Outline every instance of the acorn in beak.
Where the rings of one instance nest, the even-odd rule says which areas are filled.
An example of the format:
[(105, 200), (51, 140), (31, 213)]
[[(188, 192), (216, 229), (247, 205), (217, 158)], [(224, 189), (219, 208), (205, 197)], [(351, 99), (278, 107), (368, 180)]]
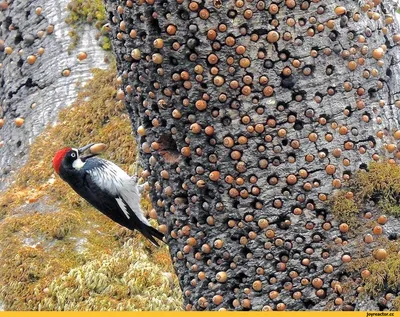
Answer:
[(82, 155), (84, 152), (89, 151), (89, 154), (82, 156), (81, 157), (81, 160), (84, 161), (89, 158), (93, 157), (103, 152), (106, 147), (106, 145), (102, 143), (91, 143), (78, 149), (78, 151), (79, 155)]

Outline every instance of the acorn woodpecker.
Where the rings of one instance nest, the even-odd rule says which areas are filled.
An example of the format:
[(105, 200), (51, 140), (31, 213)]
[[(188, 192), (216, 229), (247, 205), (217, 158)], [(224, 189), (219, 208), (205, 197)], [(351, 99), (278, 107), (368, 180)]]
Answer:
[(58, 151), (53, 158), (53, 168), (60, 177), (72, 187), (72, 189), (97, 209), (105, 215), (121, 225), (131, 230), (138, 230), (155, 245), (160, 246), (155, 239), (156, 238), (162, 241), (164, 235), (151, 226), (143, 214), (140, 207), (140, 193), (143, 189), (143, 185), (137, 185), (137, 177), (131, 177), (115, 164), (109, 161), (96, 157), (97, 154), (91, 154), (84, 156), (81, 155), (93, 145), (93, 143), (78, 149), (72, 148), (65, 148)]

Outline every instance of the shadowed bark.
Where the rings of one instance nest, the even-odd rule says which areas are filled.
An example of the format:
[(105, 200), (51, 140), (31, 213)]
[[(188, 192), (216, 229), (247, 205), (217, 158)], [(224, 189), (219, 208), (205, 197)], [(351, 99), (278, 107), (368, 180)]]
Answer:
[[(250, 310), (361, 309), (377, 308), (376, 302), (361, 302), (357, 297), (361, 281), (359, 272), (348, 282), (344, 265), (356, 255), (361, 240), (341, 230), (327, 203), (336, 189), (340, 189), (359, 169), (366, 169), (369, 163), (382, 157), (397, 159), (397, 143), (399, 91), (395, 81), (399, 79), (398, 26), (393, 20), (394, 8), (390, 2), (336, 1), (185, 1), (109, 1), (107, 5), (119, 72), (123, 82), (119, 97), (125, 99), (139, 141), (144, 174), (152, 185), (151, 196), (162, 228), (166, 229), (171, 254), (184, 294), (185, 308), (189, 310), (220, 309)], [(346, 292), (338, 291), (338, 281), (347, 285)], [(332, 304), (338, 296), (343, 302)]]

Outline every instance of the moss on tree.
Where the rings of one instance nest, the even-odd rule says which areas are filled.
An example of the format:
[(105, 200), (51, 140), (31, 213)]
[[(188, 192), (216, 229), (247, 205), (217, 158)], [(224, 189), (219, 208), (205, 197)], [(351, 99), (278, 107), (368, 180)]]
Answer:
[[(67, 7), (69, 11), (69, 14), (65, 21), (68, 24), (73, 28), (69, 33), (72, 41), (68, 49), (70, 51), (76, 47), (80, 40), (79, 34), (81, 25), (85, 23), (90, 23), (94, 25), (99, 31), (106, 22), (106, 13), (103, 1), (101, 0), (71, 0)], [(102, 37), (102, 45), (101, 45), (104, 50), (111, 50), (111, 44), (110, 40), (107, 36), (103, 34)]]

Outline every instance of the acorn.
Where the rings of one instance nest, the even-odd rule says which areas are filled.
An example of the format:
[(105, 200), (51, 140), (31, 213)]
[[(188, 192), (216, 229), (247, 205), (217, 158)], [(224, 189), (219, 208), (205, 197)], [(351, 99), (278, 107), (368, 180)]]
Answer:
[(163, 56), (161, 54), (157, 53), (156, 53), (152, 55), (152, 59), (153, 63), (158, 64), (162, 64), (163, 60)]
[(383, 49), (380, 47), (378, 48), (373, 50), (373, 51), (372, 55), (374, 59), (378, 60), (382, 59), (385, 53)]
[(209, 176), (210, 180), (214, 181), (218, 181), (220, 177), (220, 172), (218, 171), (214, 171), (210, 173)]
[(27, 58), (27, 62), (28, 64), (33, 65), (36, 61), (37, 58), (35, 58), (37, 57), (33, 55), (29, 55)]
[(138, 135), (143, 136), (147, 135), (146, 134), (146, 130), (144, 126), (142, 125), (138, 127), (137, 130)]
[(373, 257), (374, 255), (375, 259), (380, 260), (385, 260), (387, 257), (387, 251), (384, 249), (378, 249), (373, 252)]
[(70, 76), (71, 72), (70, 69), (64, 69), (62, 72), (62, 76), (65, 77), (66, 77)]
[(81, 61), (87, 58), (87, 53), (85, 52), (79, 52), (77, 56), (77, 58), (80, 62)]
[(254, 281), (252, 286), (254, 290), (259, 292), (260, 291), (262, 290), (262, 282), (258, 280), (256, 281)]
[(40, 47), (37, 52), (38, 55), (40, 56), (44, 54), (45, 50), (43, 47)]
[(219, 271), (216, 275), (216, 280), (221, 283), (225, 283), (227, 280), (227, 273), (222, 271), (220, 273)]
[(141, 52), (140, 50), (136, 48), (137, 49), (133, 49), (131, 52), (131, 57), (136, 60), (140, 60), (141, 58)]
[(90, 153), (95, 154), (99, 154), (103, 152), (104, 152), (104, 151), (107, 147), (107, 145), (103, 143), (97, 143), (93, 145), (89, 148)]
[(25, 120), (23, 118), (19, 117), (14, 120), (15, 124), (17, 127), (21, 127), (24, 123)]
[(5, 119), (0, 119), (0, 129), (4, 126), (5, 122)]
[(4, 48), (4, 52), (8, 55), (10, 55), (13, 51), (14, 50), (10, 47), (8, 46)]
[(345, 7), (341, 6), (337, 6), (334, 10), (335, 14), (338, 15), (343, 15), (347, 13), (347, 11)]

